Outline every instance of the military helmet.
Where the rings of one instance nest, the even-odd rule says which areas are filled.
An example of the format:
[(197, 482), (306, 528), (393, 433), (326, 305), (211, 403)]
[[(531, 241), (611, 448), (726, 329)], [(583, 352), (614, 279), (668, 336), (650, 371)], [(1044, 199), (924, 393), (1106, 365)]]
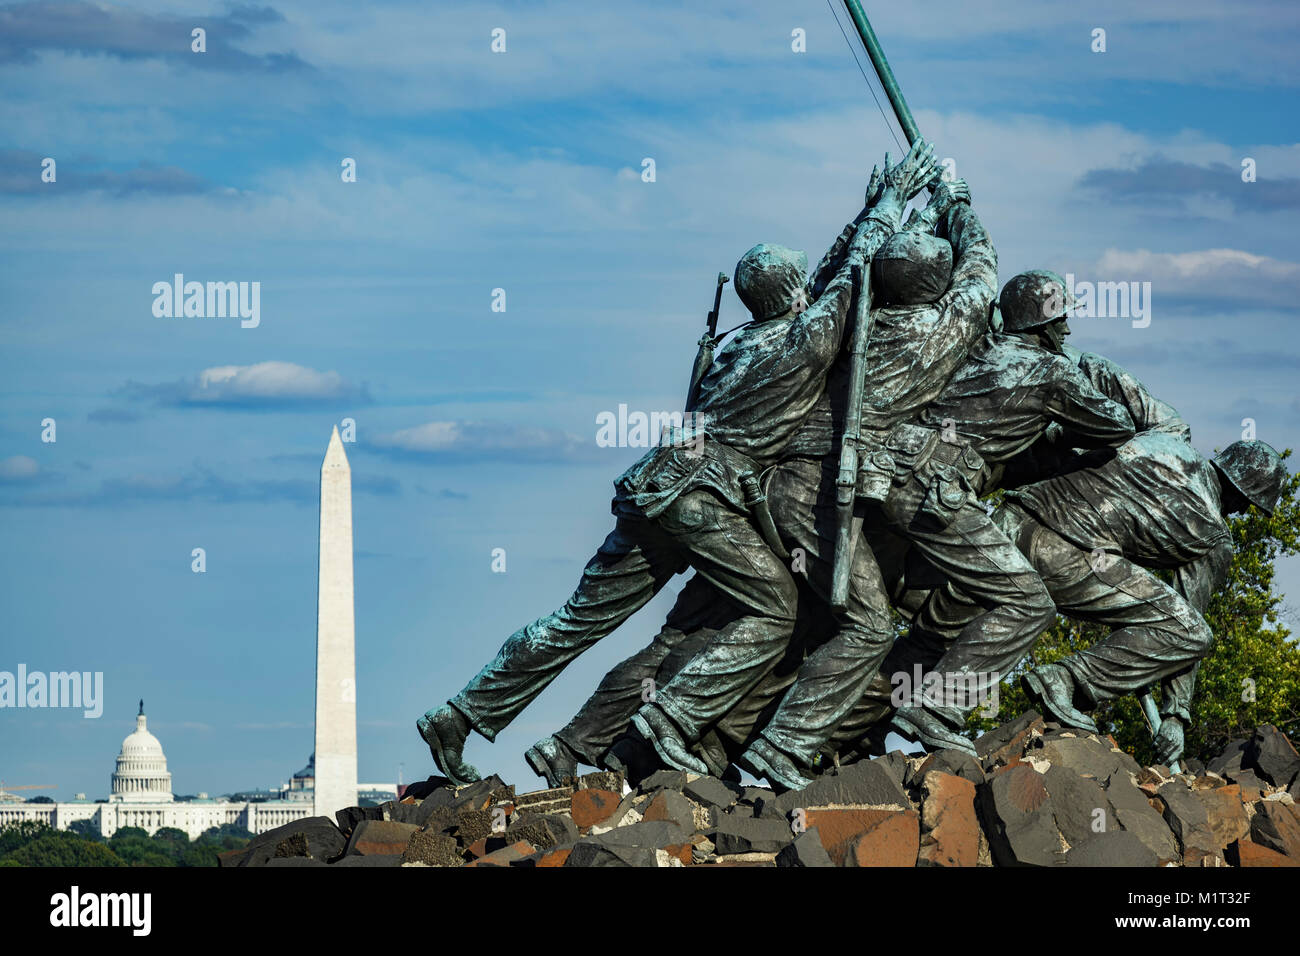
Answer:
[(1284, 463), (1278, 452), (1265, 442), (1256, 440), (1241, 440), (1231, 444), (1214, 457), (1213, 462), (1220, 472), (1244, 498), (1267, 515), (1272, 515), (1289, 476)]
[(1056, 273), (1046, 270), (1031, 270), (1016, 275), (1005, 284), (1000, 294), (999, 303), (1005, 331), (1012, 332), (1027, 331), (1047, 325), (1064, 316), (1077, 303), (1064, 279)]
[(736, 292), (755, 320), (763, 321), (785, 315), (791, 308), (807, 281), (808, 261), (806, 253), (777, 245), (760, 243), (744, 254), (737, 264), (734, 275)]
[(952, 246), (948, 241), (927, 233), (916, 231), (901, 231), (893, 234), (883, 243), (872, 260), (872, 276), (877, 295), (884, 305), (915, 305), (931, 303), (939, 299), (947, 289), (951, 279), (953, 260)]

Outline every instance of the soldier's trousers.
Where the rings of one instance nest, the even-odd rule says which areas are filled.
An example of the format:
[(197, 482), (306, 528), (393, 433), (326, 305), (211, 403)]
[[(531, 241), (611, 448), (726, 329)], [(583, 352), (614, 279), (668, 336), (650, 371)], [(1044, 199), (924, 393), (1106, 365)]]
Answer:
[[(864, 540), (859, 540), (851, 567), (848, 605), (828, 638), (806, 658), (760, 735), (801, 765), (808, 766), (871, 681), (894, 640), (889, 596), (872, 550)], [(810, 590), (823, 602), (829, 605), (837, 530), (835, 487), (838, 458), (794, 458), (782, 463), (774, 473), (768, 491), (777, 528), (792, 556), (795, 573), (803, 576)], [(752, 699), (751, 708), (762, 704), (762, 693)], [(774, 696), (778, 684), (765, 689)]]
[[(1077, 620), (1104, 625), (1112, 629), (1107, 638), (1060, 661), (1073, 675), (1077, 686), (1093, 704), (1140, 691), (1154, 683), (1188, 669), (1208, 653), (1214, 637), (1204, 618), (1179, 594), (1150, 571), (1117, 554), (1085, 550), (1066, 540), (1010, 501), (1000, 509), (999, 521), (1019, 542), (1041, 576), (1061, 613)], [(1162, 701), (1162, 713), (1175, 713), (1187, 720), (1186, 706)]]
[[(912, 544), (913, 550), (946, 579), (949, 585), (939, 589), (922, 609), (920, 614), (960, 619), (960, 629), (934, 668), (952, 689), (939, 702), (927, 699), (926, 708), (956, 730), (964, 726), (967, 714), (979, 703), (965, 678), (978, 676), (981, 687), (992, 684), (1026, 653), (1054, 618), (1055, 606), (1036, 569), (971, 494), (946, 506), (934, 500), (935, 466), (927, 464), (915, 470), (904, 484), (895, 486), (880, 509), (886, 526)], [(962, 591), (966, 600), (959, 616), (935, 604), (941, 595)], [(934, 513), (937, 504), (945, 509), (941, 516)]]
[(507, 640), (493, 660), (450, 701), (480, 734), (491, 740), (552, 682), (565, 666), (643, 607), (672, 576), (690, 567), (737, 606), (741, 613), (719, 630), (707, 649), (695, 658), (708, 673), (704, 682), (688, 664), (671, 686), (660, 689), (656, 700), (692, 743), (700, 728), (716, 721), (767, 673), (784, 652), (793, 627), (797, 587), (783, 563), (772, 553), (749, 520), (703, 489), (678, 497), (659, 517), (650, 520), (631, 512), (620, 515), (613, 531), (588, 563), (576, 590), (563, 607), (520, 629)]

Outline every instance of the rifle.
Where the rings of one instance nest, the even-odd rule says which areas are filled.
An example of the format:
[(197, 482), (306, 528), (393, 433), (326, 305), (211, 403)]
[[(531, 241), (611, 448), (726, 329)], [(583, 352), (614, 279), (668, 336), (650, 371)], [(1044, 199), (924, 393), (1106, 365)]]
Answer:
[(866, 353), (871, 331), (870, 292), (868, 279), (863, 266), (852, 266), (852, 272), (856, 301), (850, 350), (850, 378), (844, 429), (841, 446), (839, 469), (836, 480), (836, 536), (830, 606), (835, 613), (842, 613), (848, 605), (851, 565), (861, 531), (862, 517), (856, 513), (858, 478), (863, 450), (861, 435), (862, 407), (865, 391)]
[(716, 345), (717, 329), (723, 287), (729, 280), (728, 276), (720, 272), (717, 278), (713, 307), (706, 317), (707, 330), (698, 343), (698, 349), (692, 372), (685, 409), (688, 413), (693, 411), (700, 383), (712, 364), (713, 354)]
[[(850, 348), (851, 352), (849, 395), (836, 484), (836, 538), (830, 604), (834, 613), (842, 613), (848, 605), (851, 565), (861, 531), (862, 517), (855, 513), (859, 489), (859, 477), (864, 449), (861, 434), (862, 404), (865, 390), (866, 354), (871, 328), (869, 278), (864, 269), (854, 268), (857, 296)], [(844, 4), (856, 28), (910, 146), (920, 138), (920, 133), (859, 0), (844, 0)]]

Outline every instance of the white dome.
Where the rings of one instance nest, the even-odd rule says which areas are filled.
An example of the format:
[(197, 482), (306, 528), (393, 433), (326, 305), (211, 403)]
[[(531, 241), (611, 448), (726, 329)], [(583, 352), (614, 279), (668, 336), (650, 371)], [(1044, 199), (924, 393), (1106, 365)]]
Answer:
[(166, 760), (161, 744), (156, 737), (147, 730), (142, 701), (141, 708), (136, 720), (136, 730), (124, 739), (117, 761), (116, 770), (112, 777), (111, 801), (134, 802), (172, 801), (171, 776), (166, 767)]

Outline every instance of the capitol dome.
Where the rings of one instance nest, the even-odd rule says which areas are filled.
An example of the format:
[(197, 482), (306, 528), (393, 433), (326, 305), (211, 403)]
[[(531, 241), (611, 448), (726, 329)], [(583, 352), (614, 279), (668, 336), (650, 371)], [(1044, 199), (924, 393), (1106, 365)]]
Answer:
[(112, 779), (111, 802), (155, 802), (172, 800), (171, 776), (166, 767), (166, 759), (161, 745), (157, 738), (146, 729), (146, 718), (141, 700), (135, 730), (124, 739)]

